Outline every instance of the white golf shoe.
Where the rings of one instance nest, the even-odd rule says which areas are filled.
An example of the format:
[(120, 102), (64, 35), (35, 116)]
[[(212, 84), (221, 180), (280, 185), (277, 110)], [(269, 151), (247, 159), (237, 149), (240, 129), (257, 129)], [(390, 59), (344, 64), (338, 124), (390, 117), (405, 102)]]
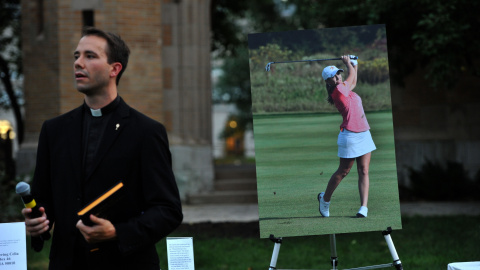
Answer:
[(325, 202), (323, 198), (325, 193), (323, 192), (322, 192), (318, 194), (319, 207), (319, 211), (322, 216), (325, 217), (329, 217), (329, 208), (330, 202)]
[(368, 208), (364, 206), (361, 206), (357, 214), (356, 215), (357, 218), (363, 218), (367, 217), (368, 212)]

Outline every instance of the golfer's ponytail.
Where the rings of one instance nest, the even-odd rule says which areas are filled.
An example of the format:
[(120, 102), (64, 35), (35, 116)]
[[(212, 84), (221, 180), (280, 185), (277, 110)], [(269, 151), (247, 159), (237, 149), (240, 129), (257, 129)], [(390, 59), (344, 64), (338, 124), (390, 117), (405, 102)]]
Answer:
[(329, 85), (327, 82), (326, 84), (326, 88), (328, 96), (327, 99), (326, 99), (329, 104), (334, 105), (334, 102), (332, 96), (331, 96), (334, 90), (335, 90), (335, 86)]

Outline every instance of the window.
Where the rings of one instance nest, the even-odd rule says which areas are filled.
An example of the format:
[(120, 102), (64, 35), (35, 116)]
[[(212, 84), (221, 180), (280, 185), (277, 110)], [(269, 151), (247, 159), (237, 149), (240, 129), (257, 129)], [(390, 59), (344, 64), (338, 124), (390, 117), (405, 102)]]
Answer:
[(83, 27), (90, 26), (94, 26), (94, 10), (83, 10), (82, 13), (82, 23)]
[(42, 0), (37, 0), (37, 35), (39, 35), (43, 34), (44, 30), (44, 1)]

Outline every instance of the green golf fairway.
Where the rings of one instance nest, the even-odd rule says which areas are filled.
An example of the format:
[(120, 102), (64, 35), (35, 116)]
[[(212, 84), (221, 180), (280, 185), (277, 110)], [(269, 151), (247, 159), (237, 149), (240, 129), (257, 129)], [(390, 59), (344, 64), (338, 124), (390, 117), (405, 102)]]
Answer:
[(384, 230), (388, 227), (401, 230), (401, 221), (396, 168), (392, 118), (391, 110), (386, 112), (366, 112), (371, 129), (372, 136), (377, 148), (372, 154), (369, 173), (370, 185), (368, 206), (369, 210), (367, 218), (354, 218), (360, 206), (360, 200), (358, 190), (358, 174), (355, 165), (333, 194), (330, 207), (330, 217), (322, 218), (318, 210), (319, 204), (317, 198), (318, 193), (325, 191), (328, 181), (339, 165), (339, 159), (337, 155), (337, 138), (342, 120), (340, 114), (295, 114), (273, 115), (254, 115), (254, 130), (260, 227), (260, 238), (268, 238), (271, 233), (277, 237), (315, 235)]

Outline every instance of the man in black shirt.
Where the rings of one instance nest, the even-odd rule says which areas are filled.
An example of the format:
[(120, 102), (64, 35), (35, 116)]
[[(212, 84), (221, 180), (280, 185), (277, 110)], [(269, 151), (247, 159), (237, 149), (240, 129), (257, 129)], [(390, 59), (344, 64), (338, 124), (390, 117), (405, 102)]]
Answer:
[[(74, 71), (77, 90), (85, 95), (84, 104), (68, 113), (46, 121), (43, 125), (39, 140), (36, 169), (33, 180), (32, 193), (41, 207), (42, 217), (32, 219), (28, 217), (30, 209), (23, 209), (27, 230), (31, 235), (33, 244), (38, 243), (38, 236), (54, 227), (49, 269), (159, 269), (159, 261), (154, 244), (173, 231), (181, 222), (183, 218), (178, 190), (171, 166), (171, 156), (166, 131), (163, 125), (151, 119), (128, 106), (118, 94), (117, 87), (120, 77), (126, 68), (130, 51), (125, 43), (119, 36), (93, 28), (87, 28), (84, 32), (74, 53)], [(124, 184), (125, 197), (115, 205), (119, 212), (109, 220), (90, 215), (93, 226), (86, 226), (78, 217), (76, 212), (120, 181)]]

